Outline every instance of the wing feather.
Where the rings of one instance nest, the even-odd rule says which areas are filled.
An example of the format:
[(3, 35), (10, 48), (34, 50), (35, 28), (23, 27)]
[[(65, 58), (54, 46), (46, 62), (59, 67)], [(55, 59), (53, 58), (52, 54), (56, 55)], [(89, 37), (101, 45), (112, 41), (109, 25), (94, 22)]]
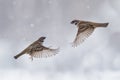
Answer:
[(75, 39), (72, 44), (73, 47), (76, 47), (80, 44), (84, 42), (85, 39), (86, 41), (86, 37), (87, 38), (93, 33), (94, 29), (94, 27), (88, 26), (83, 26), (85, 27), (81, 26), (84, 28), (79, 28)]
[(30, 55), (33, 59), (33, 57), (36, 58), (45, 58), (50, 57), (57, 54), (59, 52), (59, 48), (55, 49), (48, 48), (43, 46), (42, 45), (38, 51), (38, 49), (34, 52), (31, 54)]

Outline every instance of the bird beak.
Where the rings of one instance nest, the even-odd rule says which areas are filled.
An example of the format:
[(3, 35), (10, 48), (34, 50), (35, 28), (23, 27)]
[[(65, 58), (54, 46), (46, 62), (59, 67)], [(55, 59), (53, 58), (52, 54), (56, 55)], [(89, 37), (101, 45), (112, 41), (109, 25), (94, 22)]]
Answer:
[(45, 37), (43, 37), (42, 42), (45, 42), (43, 41), (47, 38)]
[(72, 23), (70, 24), (73, 24), (77, 25), (79, 21), (80, 20), (74, 20), (70, 22)]
[(46, 39), (46, 37), (43, 37), (43, 39)]
[(46, 39), (46, 37), (40, 37), (39, 40), (40, 42), (44, 42), (44, 39)]
[(75, 20), (71, 21), (71, 24), (74, 24), (75, 21), (73, 21)]

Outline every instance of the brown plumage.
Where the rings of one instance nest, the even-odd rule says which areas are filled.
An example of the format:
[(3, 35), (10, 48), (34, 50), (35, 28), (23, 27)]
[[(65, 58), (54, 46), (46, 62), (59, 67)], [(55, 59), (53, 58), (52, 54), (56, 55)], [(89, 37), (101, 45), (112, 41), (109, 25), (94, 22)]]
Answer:
[(78, 29), (78, 30), (75, 40), (74, 40), (72, 45), (73, 47), (77, 47), (80, 43), (84, 42), (84, 40), (90, 36), (93, 32), (95, 28), (100, 27), (107, 27), (109, 23), (99, 23), (87, 21), (78, 20), (74, 20), (70, 23), (73, 24), (77, 25)]
[(32, 60), (33, 60), (33, 57), (37, 58), (41, 57), (39, 58), (48, 57), (54, 55), (56, 55), (57, 54), (59, 49), (52, 49), (48, 47), (43, 46), (43, 44), (41, 44), (45, 41), (43, 40), (47, 37), (40, 37), (39, 39), (34, 42), (25, 49), (20, 53), (13, 57), (16, 59), (23, 55), (24, 54), (29, 54), (30, 55)]

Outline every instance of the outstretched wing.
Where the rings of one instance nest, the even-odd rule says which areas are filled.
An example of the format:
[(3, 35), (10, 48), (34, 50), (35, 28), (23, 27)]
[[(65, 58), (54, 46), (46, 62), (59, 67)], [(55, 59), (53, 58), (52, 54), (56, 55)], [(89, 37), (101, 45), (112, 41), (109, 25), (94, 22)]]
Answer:
[(47, 48), (49, 47), (40, 46), (38, 47), (33, 50), (31, 50), (35, 52), (31, 52), (30, 56), (33, 58), (33, 57), (38, 58), (44, 58), (49, 57), (55, 55), (59, 52), (59, 48), (55, 49)]
[(72, 44), (73, 47), (76, 47), (83, 42), (84, 42), (84, 40), (90, 36), (94, 30), (94, 27), (91, 26), (87, 24), (84, 24), (79, 26), (77, 34), (75, 39)]

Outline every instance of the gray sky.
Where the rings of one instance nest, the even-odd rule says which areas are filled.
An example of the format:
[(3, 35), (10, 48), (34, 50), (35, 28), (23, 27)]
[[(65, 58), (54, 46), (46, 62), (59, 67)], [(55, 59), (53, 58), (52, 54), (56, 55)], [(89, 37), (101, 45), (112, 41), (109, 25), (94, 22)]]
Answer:
[[(73, 79), (80, 80), (118, 80), (120, 77), (120, 27), (117, 25), (120, 25), (120, 9), (119, 4), (120, 6), (120, 0), (0, 0), (0, 56), (0, 80), (23, 80), (27, 79), (32, 80), (34, 79), (39, 80), (39, 79), (44, 80), (75, 80)], [(20, 52), (30, 44), (42, 36), (46, 36), (47, 38), (44, 44), (46, 46), (51, 46), (54, 48), (60, 47), (60, 51), (57, 55), (50, 58), (42, 59), (34, 59), (32, 62), (29, 58), (29, 55), (25, 55), (16, 60), (12, 57)], [(102, 22), (110, 22), (109, 26), (106, 28), (102, 28), (96, 29), (90, 37), (82, 44), (76, 48), (71, 47), (71, 42), (74, 40), (77, 30), (76, 26), (69, 24), (74, 19), (87, 20), (91, 21)]]

